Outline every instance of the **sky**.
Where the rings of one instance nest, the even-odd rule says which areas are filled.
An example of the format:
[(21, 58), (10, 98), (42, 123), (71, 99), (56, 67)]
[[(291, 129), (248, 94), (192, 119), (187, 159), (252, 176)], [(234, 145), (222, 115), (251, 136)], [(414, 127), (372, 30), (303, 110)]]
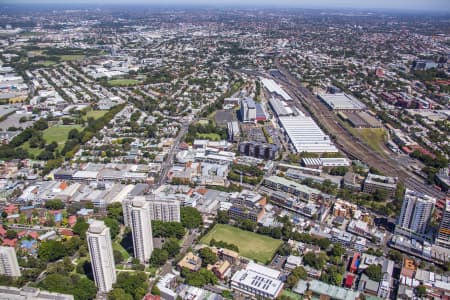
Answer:
[(56, 4), (82, 4), (99, 5), (118, 4), (122, 5), (127, 4), (138, 4), (159, 5), (163, 6), (168, 5), (180, 5), (187, 6), (191, 5), (220, 6), (236, 6), (259, 7), (265, 6), (280, 7), (318, 8), (343, 8), (366, 9), (384, 9), (407, 10), (414, 10), (450, 12), (450, 0), (129, 0), (125, 1), (121, 0), (32, 0), (0, 0), (0, 2), (7, 3), (30, 3), (37, 4), (41, 3)]

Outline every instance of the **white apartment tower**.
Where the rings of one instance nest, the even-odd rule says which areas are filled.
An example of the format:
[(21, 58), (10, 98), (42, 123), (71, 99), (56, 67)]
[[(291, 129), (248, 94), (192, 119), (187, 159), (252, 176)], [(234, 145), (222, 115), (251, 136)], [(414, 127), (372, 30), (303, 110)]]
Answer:
[[(131, 225), (131, 220), (130, 222), (131, 214), (131, 204), (133, 199), (131, 198), (125, 198), (122, 203), (123, 212), (124, 224), (125, 226), (130, 227)], [(142, 196), (138, 196), (134, 198), (136, 198), (140, 197), (145, 199), (146, 198)]]
[(140, 263), (148, 262), (151, 256), (153, 249), (151, 221), (149, 209), (149, 204), (146, 200), (136, 199), (132, 203), (130, 209), (130, 219), (132, 232), (133, 244), (135, 258), (139, 259)]
[(180, 201), (173, 199), (166, 199), (162, 198), (158, 199), (158, 196), (151, 196), (149, 199), (149, 208), (151, 220), (158, 220), (166, 222), (180, 222)]
[(116, 282), (116, 274), (114, 258), (110, 233), (109, 228), (101, 221), (96, 220), (91, 223), (87, 232), (87, 239), (93, 272), (96, 285), (99, 291), (103, 293), (107, 293), (112, 289), (112, 285)]
[(436, 201), (435, 198), (417, 192), (412, 190), (406, 189), (400, 216), (398, 220), (398, 226), (418, 234), (423, 234), (425, 233), (432, 214), (433, 209)]
[(14, 277), (18, 277), (22, 275), (21, 274), (15, 250), (13, 247), (10, 247), (0, 246), (0, 275), (10, 276)]

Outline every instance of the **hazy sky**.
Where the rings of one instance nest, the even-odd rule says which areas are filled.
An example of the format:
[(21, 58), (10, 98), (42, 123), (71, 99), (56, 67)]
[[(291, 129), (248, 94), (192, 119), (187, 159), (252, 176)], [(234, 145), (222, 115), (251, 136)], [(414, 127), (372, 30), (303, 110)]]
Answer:
[(445, 12), (450, 12), (450, 0), (125, 0), (127, 1), (119, 0), (0, 0), (0, 2), (7, 3), (44, 3), (67, 4), (74, 3), (79, 4), (84, 3), (93, 5), (97, 4), (101, 5), (106, 4), (121, 4), (119, 5), (134, 4), (165, 5), (174, 5), (178, 4), (185, 5), (231, 6), (252, 6), (256, 7), (265, 6), (290, 7), (319, 8), (373, 8), (415, 10), (429, 10)]

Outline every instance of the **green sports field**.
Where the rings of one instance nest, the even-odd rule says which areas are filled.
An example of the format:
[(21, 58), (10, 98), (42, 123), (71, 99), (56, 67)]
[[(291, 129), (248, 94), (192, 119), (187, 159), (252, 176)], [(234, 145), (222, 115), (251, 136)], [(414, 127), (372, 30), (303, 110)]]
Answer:
[(217, 224), (200, 241), (205, 244), (209, 244), (210, 240), (214, 239), (218, 241), (222, 241), (236, 245), (239, 249), (239, 255), (265, 263), (271, 260), (279, 246), (283, 243), (281, 240), (274, 239), (270, 237), (243, 230), (229, 225)]
[[(58, 143), (58, 150), (61, 150), (64, 146), (65, 143), (68, 138), (69, 131), (75, 128), (80, 132), (83, 128), (79, 125), (57, 125), (52, 127), (48, 128), (43, 131), (43, 137), (46, 142), (46, 144), (50, 144), (54, 141)], [(35, 148), (31, 148), (28, 141), (22, 145), (22, 148), (26, 150), (33, 155), (37, 155), (42, 152), (43, 149)]]
[(108, 84), (112, 86), (130, 86), (135, 85), (139, 83), (139, 81), (134, 79), (113, 79), (108, 81)]
[(94, 118), (96, 120), (100, 118), (105, 115), (108, 111), (104, 110), (91, 110), (86, 113), (86, 115), (82, 118), (85, 120), (87, 120), (89, 118)]

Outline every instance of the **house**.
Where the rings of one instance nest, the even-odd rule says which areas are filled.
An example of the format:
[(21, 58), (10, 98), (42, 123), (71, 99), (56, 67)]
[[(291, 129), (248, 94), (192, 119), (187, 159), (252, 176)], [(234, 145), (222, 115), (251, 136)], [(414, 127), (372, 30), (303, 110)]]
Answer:
[(3, 241), (2, 245), (5, 246), (15, 247), (17, 243), (17, 239), (15, 238), (16, 239), (11, 239), (5, 238)]
[(189, 271), (196, 272), (201, 268), (202, 261), (201, 258), (195, 255), (191, 252), (188, 252), (183, 258), (180, 262), (178, 262), (177, 266), (180, 271), (184, 268), (188, 269)]
[(207, 269), (212, 271), (220, 280), (224, 280), (224, 279), (228, 274), (231, 268), (231, 264), (227, 261), (218, 260), (214, 265), (209, 265), (208, 264)]

